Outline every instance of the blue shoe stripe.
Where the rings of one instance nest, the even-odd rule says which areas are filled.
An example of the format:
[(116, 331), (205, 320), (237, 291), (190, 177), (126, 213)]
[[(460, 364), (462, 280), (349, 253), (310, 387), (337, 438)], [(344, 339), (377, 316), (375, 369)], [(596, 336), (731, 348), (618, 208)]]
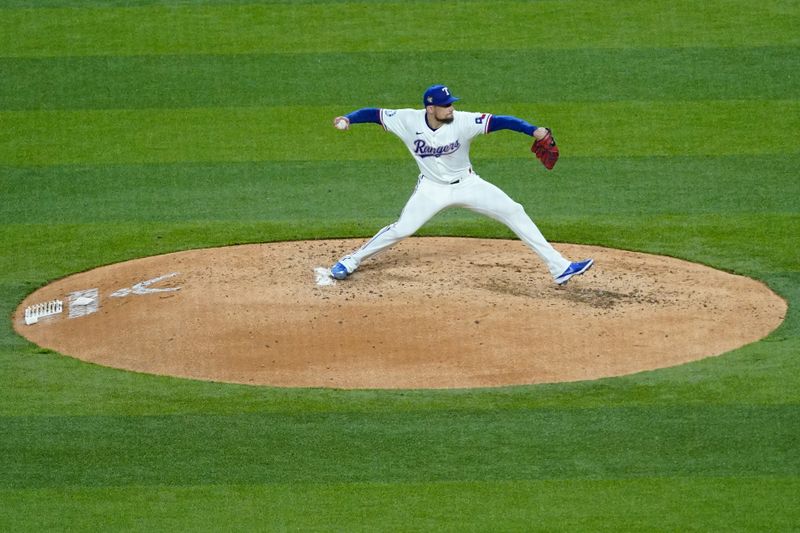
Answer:
[(593, 265), (593, 259), (589, 259), (579, 262), (574, 262), (569, 265), (565, 271), (561, 275), (556, 278), (556, 282), (560, 284), (566, 283), (571, 277), (584, 273), (587, 270)]

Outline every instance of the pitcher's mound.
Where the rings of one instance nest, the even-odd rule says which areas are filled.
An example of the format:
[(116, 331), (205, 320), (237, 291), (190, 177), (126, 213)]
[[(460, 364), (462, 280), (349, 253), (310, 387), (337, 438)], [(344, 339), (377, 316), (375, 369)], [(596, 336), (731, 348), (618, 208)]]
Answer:
[[(70, 276), (36, 291), (23, 302), (14, 317), (15, 330), (37, 344), (80, 359), (118, 368), (207, 380), (280, 386), (358, 388), (438, 388), (498, 386), (592, 379), (665, 367), (720, 354), (765, 337), (781, 323), (787, 309), (784, 301), (759, 282), (677, 259), (589, 246), (556, 245), (571, 260), (594, 257), (595, 267), (559, 289), (536, 256), (518, 241), (453, 238), (413, 238), (366, 263), (347, 280), (328, 285), (318, 285), (314, 268), (326, 266), (364, 241), (342, 240), (276, 243), (197, 250), (140, 259)], [(63, 312), (26, 326), (23, 313), (27, 306), (57, 299), (64, 301)]]

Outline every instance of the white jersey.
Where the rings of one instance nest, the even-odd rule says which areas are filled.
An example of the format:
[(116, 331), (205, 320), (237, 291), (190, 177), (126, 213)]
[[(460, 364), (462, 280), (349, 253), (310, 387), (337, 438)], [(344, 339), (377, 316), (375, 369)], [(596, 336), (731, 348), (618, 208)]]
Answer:
[(487, 114), (457, 111), (453, 111), (453, 121), (434, 130), (427, 125), (425, 109), (380, 109), (380, 120), (384, 128), (398, 136), (405, 144), (417, 163), (423, 176), (436, 182), (447, 184), (466, 178), (472, 170), (469, 158), (469, 150), (472, 139), (481, 134), (488, 133), (488, 127), (491, 115)]

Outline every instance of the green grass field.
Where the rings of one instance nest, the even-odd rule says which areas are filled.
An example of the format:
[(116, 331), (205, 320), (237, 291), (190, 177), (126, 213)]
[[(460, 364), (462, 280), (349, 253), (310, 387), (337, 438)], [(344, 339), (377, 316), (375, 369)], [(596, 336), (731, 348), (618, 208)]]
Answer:
[[(0, 13), (0, 310), (0, 530), (575, 531), (795, 531), (799, 528), (800, 460), (800, 200), (800, 4), (793, 0), (636, 1), (352, 2), (209, 0), (4, 0)], [(554, 129), (563, 157), (549, 174), (532, 158), (526, 137), (506, 131), (476, 140), (471, 157), (479, 173), (522, 202), (550, 241), (585, 243), (670, 255), (760, 279), (789, 302), (788, 318), (769, 338), (719, 357), (673, 368), (600, 381), (480, 390), (422, 391), (354, 391), (260, 388), (147, 376), (86, 364), (34, 346), (12, 332), (11, 315), (24, 296), (54, 279), (104, 264), (189, 248), (308, 238), (366, 237), (395, 218), (416, 182), (416, 168), (397, 139), (371, 124), (343, 134), (331, 128), (331, 117), (362, 107), (417, 107), (425, 86), (446, 82), (461, 99), (460, 109), (515, 115)], [(430, 221), (421, 234), (509, 238), (508, 229), (463, 210), (451, 210)]]

